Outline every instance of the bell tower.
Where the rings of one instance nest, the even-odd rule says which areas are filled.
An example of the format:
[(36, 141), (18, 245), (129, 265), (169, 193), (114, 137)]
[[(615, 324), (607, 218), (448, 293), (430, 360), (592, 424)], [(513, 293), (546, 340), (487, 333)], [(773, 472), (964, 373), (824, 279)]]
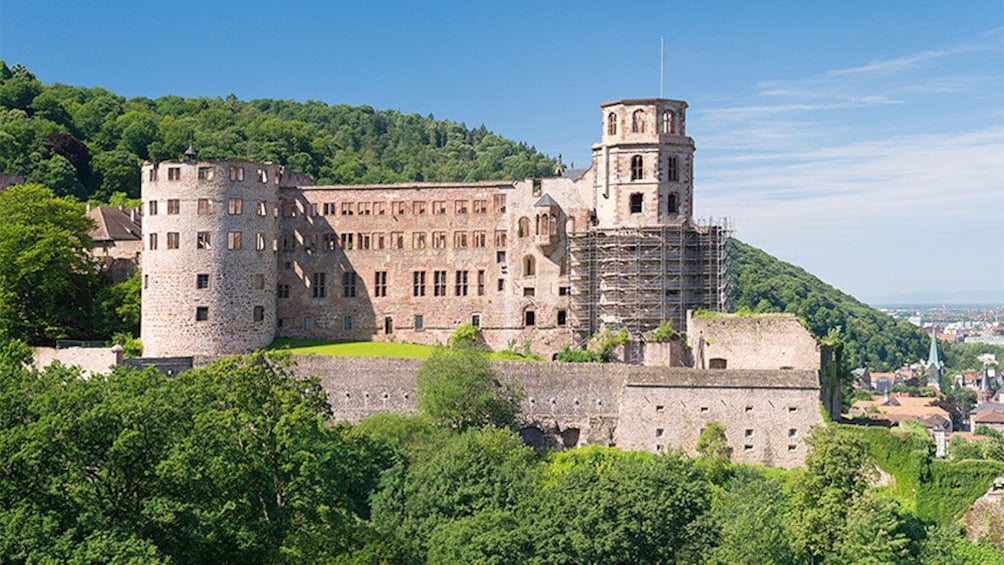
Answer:
[(602, 126), (602, 141), (592, 147), (593, 168), (596, 172), (594, 183), (594, 199), (598, 228), (643, 227), (689, 224), (692, 217), (694, 140), (686, 135), (686, 115), (687, 103), (682, 100), (658, 99), (626, 99), (601, 104)]

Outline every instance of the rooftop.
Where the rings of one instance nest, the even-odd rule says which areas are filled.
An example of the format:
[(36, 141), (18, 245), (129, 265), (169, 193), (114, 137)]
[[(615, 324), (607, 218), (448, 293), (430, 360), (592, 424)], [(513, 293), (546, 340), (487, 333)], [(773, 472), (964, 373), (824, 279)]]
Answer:
[(89, 210), (86, 215), (94, 221), (95, 227), (88, 233), (94, 242), (112, 241), (142, 240), (142, 232), (140, 224), (134, 221), (129, 213), (115, 207), (100, 207)]

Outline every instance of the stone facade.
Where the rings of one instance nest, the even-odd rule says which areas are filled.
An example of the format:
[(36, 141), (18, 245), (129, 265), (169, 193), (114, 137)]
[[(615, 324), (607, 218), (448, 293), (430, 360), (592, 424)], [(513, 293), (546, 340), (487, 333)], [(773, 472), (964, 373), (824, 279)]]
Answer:
[[(725, 309), (723, 245), (728, 233), (718, 226), (697, 226), (692, 219), (694, 141), (686, 135), (686, 102), (660, 99), (614, 101), (601, 106), (602, 142), (593, 147), (593, 164), (584, 171), (561, 171), (559, 177), (524, 181), (333, 186), (313, 186), (309, 180), (268, 163), (182, 161), (143, 165), (144, 244), (143, 339), (148, 354), (155, 356), (234, 354), (261, 347), (277, 336), (335, 339), (397, 339), (420, 343), (442, 343), (457, 324), (468, 321), (480, 327), (486, 343), (496, 349), (529, 341), (534, 352), (548, 357), (567, 345), (578, 344), (602, 326), (627, 329), (636, 337), (668, 320), (680, 329), (690, 308)], [(241, 249), (228, 249), (228, 238), (241, 237)], [(231, 213), (234, 200), (242, 201), (242, 213)], [(207, 236), (211, 246), (199, 244)]]
[(820, 348), (815, 339), (794, 315), (784, 314), (739, 315), (718, 313), (695, 316), (688, 312), (686, 329), (688, 344), (693, 354), (693, 367), (700, 369), (720, 369), (727, 368), (759, 370), (793, 369), (814, 371), (820, 369)]

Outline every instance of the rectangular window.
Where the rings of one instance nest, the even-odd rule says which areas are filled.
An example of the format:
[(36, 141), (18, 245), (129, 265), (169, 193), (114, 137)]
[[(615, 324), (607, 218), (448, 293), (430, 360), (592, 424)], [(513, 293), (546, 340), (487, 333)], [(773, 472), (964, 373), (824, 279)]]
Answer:
[(557, 326), (562, 327), (567, 325), (567, 310), (557, 310)]
[(266, 245), (265, 234), (262, 232), (256, 232), (256, 250), (261, 251), (265, 250)]
[(531, 310), (526, 310), (524, 313), (524, 326), (535, 326), (535, 311)]
[(332, 251), (336, 249), (338, 245), (338, 238), (337, 234), (331, 233), (327, 233), (323, 235), (323, 249), (327, 251)]
[(149, 176), (148, 180), (151, 181), (157, 181), (158, 173), (157, 175), (158, 172), (156, 168), (151, 168), (149, 171)]
[(391, 249), (404, 249), (404, 237), (403, 232), (391, 232)]
[(462, 231), (454, 232), (454, 248), (461, 249), (466, 249), (468, 242), (468, 236), (467, 232)]
[(507, 247), (507, 232), (503, 230), (496, 230), (494, 238), (495, 243), (495, 247), (502, 248)]
[(479, 314), (472, 314), (471, 321), (471, 325), (476, 328), (480, 329), (481, 325), (481, 315)]
[(180, 167), (168, 167), (168, 181), (175, 181), (180, 180)]
[(374, 296), (379, 297), (386, 297), (387, 293), (387, 271), (375, 271), (374, 292)]
[(290, 288), (289, 284), (277, 284), (277, 297), (281, 299), (288, 299), (290, 295)]
[(478, 230), (471, 233), (473, 241), (472, 244), (474, 248), (486, 248), (486, 232), (482, 230)]
[(385, 209), (386, 207), (384, 202), (373, 202), (373, 215), (385, 215)]
[(485, 293), (485, 284), (486, 274), (484, 270), (478, 270), (477, 277), (477, 295), (482, 297)]
[(347, 315), (343, 317), (343, 329), (346, 330), (351, 330), (353, 327), (353, 322), (352, 317), (351, 315)]
[(149, 236), (148, 250), (157, 250), (158, 246), (158, 233), (150, 233)]
[(446, 201), (432, 201), (432, 215), (442, 215), (446, 214)]
[(198, 167), (198, 180), (211, 180), (213, 177), (213, 173), (214, 169), (211, 167)]
[(318, 207), (316, 203), (310, 203), (309, 206), (309, 216), (314, 217), (318, 215)]
[(244, 181), (244, 171), (243, 167), (230, 166), (229, 171), (229, 177), (230, 181)]
[(414, 330), (418, 331), (422, 331), (424, 328), (424, 316), (419, 314), (415, 314), (414, 319), (413, 326), (414, 324)]
[(455, 296), (468, 296), (468, 271), (456, 271), (455, 276)]
[(497, 280), (497, 290), (498, 292), (502, 292), (504, 291), (505, 283), (505, 279), (501, 278), (500, 278), (498, 279)]
[(673, 156), (669, 156), (667, 160), (667, 175), (668, 181), (673, 182), (678, 182), (679, 178), (678, 171), (678, 162), (677, 157)]
[(294, 249), (296, 244), (296, 236), (292, 233), (283, 233), (283, 251), (289, 251)]
[(211, 249), (211, 236), (210, 232), (204, 231), (200, 232), (197, 232), (197, 249)]
[(386, 235), (383, 233), (377, 233), (373, 235), (374, 244), (374, 248), (378, 250), (382, 250), (386, 248)]
[(468, 200), (455, 200), (455, 214), (468, 214)]
[(446, 296), (447, 274), (446, 270), (438, 270), (434, 272), (434, 296)]
[(493, 198), (493, 205), (495, 213), (506, 213), (506, 195), (502, 194), (496, 194)]
[(357, 236), (358, 249), (363, 250), (369, 250), (371, 247), (371, 234), (358, 233)]
[(149, 275), (144, 274), (143, 277), (143, 288), (145, 289), (149, 287)]
[(426, 201), (414, 201), (412, 204), (413, 214), (418, 215), (424, 215), (426, 212)]
[(196, 279), (196, 289), (205, 289), (209, 288), (209, 274), (197, 274)]
[(446, 232), (438, 231), (432, 232), (432, 248), (446, 248)]
[(535, 296), (535, 288), (533, 287), (524, 287), (523, 290), (523, 296), (527, 297), (531, 297)]
[(268, 175), (267, 170), (259, 168), (257, 171), (257, 177), (259, 182), (264, 184), (268, 182)]
[(342, 233), (340, 236), (341, 247), (345, 250), (352, 250), (354, 245), (354, 235), (351, 233)]
[(260, 290), (265, 288), (265, 281), (264, 274), (258, 273), (253, 276), (253, 282), (254, 288)]
[(259, 216), (267, 216), (268, 206), (266, 201), (262, 200), (258, 200), (256, 204), (256, 214)]
[(406, 212), (406, 203), (402, 201), (397, 201), (392, 203), (392, 215), (404, 215)]
[(197, 202), (197, 215), (208, 215), (212, 213), (212, 208), (210, 200), (205, 198), (200, 198)]
[(414, 232), (413, 235), (413, 249), (422, 249), (426, 248), (426, 233), (422, 232)]
[(172, 215), (176, 215), (180, 213), (180, 199), (167, 199), (167, 214)]
[(240, 250), (242, 247), (242, 241), (241, 232), (228, 232), (228, 249), (233, 250)]
[(496, 254), (496, 262), (500, 264), (505, 263), (506, 261), (506, 251), (497, 251)]
[(314, 272), (311, 279), (312, 297), (315, 298), (326, 298), (326, 273), (322, 272)]
[(570, 295), (570, 287), (567, 286), (563, 286), (558, 288), (559, 292), (558, 291), (559, 296), (566, 296)]
[(243, 207), (243, 200), (238, 198), (230, 198), (228, 201), (228, 214), (233, 215), (241, 215)]
[(336, 207), (334, 203), (323, 203), (322, 209), (323, 215), (327, 216), (336, 214)]
[(155, 200), (148, 202), (148, 206), (149, 216), (153, 216), (157, 215), (158, 207), (158, 202)]
[(167, 232), (167, 249), (178, 249), (180, 245), (180, 236), (179, 232)]
[(264, 319), (264, 307), (259, 305), (255, 305), (253, 311), (253, 322), (262, 322)]
[(208, 321), (208, 307), (201, 306), (196, 308), (196, 321)]
[(365, 216), (371, 215), (371, 202), (360, 202), (357, 207), (357, 211), (360, 216), (367, 215)]
[(637, 214), (642, 212), (643, 197), (643, 193), (631, 193), (630, 196), (630, 214)]
[(413, 274), (413, 297), (423, 297), (426, 293), (426, 275), (425, 271), (415, 271)]
[(356, 296), (356, 273), (352, 270), (347, 272), (343, 273), (343, 297), (347, 298)]
[(350, 216), (354, 214), (353, 207), (353, 203), (349, 202), (343, 202), (341, 205), (341, 215), (346, 216)]
[(487, 200), (474, 200), (472, 208), (473, 208), (473, 213), (478, 214), (483, 214), (487, 213)]

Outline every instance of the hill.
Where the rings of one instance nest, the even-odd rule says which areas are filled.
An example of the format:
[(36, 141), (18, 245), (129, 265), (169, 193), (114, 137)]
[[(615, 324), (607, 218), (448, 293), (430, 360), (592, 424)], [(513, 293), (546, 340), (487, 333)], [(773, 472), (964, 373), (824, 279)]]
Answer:
[(899, 367), (905, 362), (913, 362), (926, 357), (929, 339), (922, 330), (872, 308), (849, 295), (827, 284), (799, 267), (786, 263), (751, 245), (732, 238), (729, 249), (733, 272), (732, 306), (738, 311), (794, 313), (804, 320), (812, 333), (821, 338), (838, 329), (845, 344), (844, 355), (849, 367), (869, 366), (878, 371), (888, 371)]
[(0, 172), (25, 175), (29, 181), (47, 185), (59, 195), (70, 195), (83, 201), (92, 197), (107, 201), (113, 192), (121, 191), (133, 198), (139, 197), (141, 161), (178, 158), (191, 142), (203, 159), (239, 158), (275, 162), (312, 175), (319, 183), (372, 183), (414, 181), (464, 181), (526, 178), (553, 174), (555, 162), (526, 144), (510, 141), (488, 131), (483, 125), (473, 130), (459, 123), (365, 106), (331, 105), (317, 101), (298, 102), (272, 99), (241, 101), (232, 95), (225, 98), (185, 98), (174, 96), (126, 99), (104, 89), (42, 83), (27, 69), (17, 64), (9, 68), (0, 60)]

